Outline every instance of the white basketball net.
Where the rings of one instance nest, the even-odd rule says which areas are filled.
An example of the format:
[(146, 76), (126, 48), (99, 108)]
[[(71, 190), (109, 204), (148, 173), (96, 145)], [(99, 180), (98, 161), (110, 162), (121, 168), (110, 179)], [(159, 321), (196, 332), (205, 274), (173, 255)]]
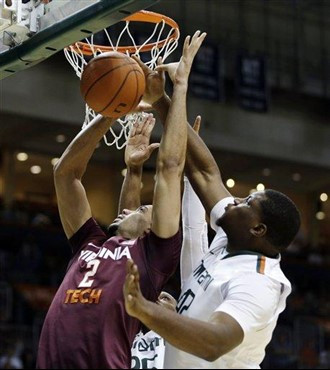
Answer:
[[(135, 47), (133, 54), (139, 56), (144, 46), (152, 42), (156, 45), (149, 51), (151, 59), (144, 63), (153, 70), (156, 67), (158, 58), (161, 56), (164, 62), (168, 57), (178, 46), (178, 39), (169, 39), (176, 30), (169, 25), (163, 20), (156, 24), (152, 33), (141, 45), (137, 45), (133, 37), (129, 28), (131, 21), (125, 21), (125, 26), (117, 38), (116, 42), (113, 41), (107, 29), (103, 30), (113, 51), (118, 51), (118, 48), (124, 46), (120, 44), (123, 38), (128, 36), (132, 44), (128, 47)], [(129, 114), (117, 120), (115, 124), (110, 128), (109, 133), (110, 139), (104, 135), (105, 144), (109, 146), (116, 145), (117, 149), (122, 149), (126, 144), (128, 140), (130, 131), (133, 124), (137, 119), (139, 124), (146, 113), (141, 113)], [(80, 48), (79, 42), (64, 49), (64, 53), (68, 61), (74, 69), (80, 79), (84, 69), (87, 64), (86, 57)], [(82, 129), (86, 127), (98, 114), (86, 104), (85, 109), (85, 118)], [(103, 54), (98, 45), (93, 44), (94, 35), (89, 39), (84, 40), (90, 47), (94, 57)], [(163, 46), (159, 46), (160, 42), (165, 39), (167, 40)], [(128, 50), (125, 54), (129, 55)]]

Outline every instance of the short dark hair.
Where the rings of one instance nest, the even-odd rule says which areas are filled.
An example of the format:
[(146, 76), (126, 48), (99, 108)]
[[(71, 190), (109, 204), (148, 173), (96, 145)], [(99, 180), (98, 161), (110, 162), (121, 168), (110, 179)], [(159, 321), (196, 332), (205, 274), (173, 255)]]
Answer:
[(266, 238), (272, 245), (280, 249), (288, 247), (295, 237), (299, 230), (301, 222), (299, 211), (292, 200), (282, 193), (268, 188), (265, 192), (266, 199), (261, 201), (262, 214), (263, 220), (267, 227), (267, 231)]

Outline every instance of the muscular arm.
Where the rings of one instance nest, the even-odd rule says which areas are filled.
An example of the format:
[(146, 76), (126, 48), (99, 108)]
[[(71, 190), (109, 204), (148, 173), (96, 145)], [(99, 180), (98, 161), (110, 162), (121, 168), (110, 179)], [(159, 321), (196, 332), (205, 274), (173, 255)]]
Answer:
[(131, 167), (127, 166), (127, 170), (123, 184), (121, 190), (119, 202), (118, 213), (120, 214), (125, 209), (134, 210), (138, 208), (141, 204), (140, 196), (142, 175), (142, 170), (143, 172), (142, 166), (136, 167)]
[(113, 122), (111, 119), (105, 118), (99, 115), (83, 130), (81, 131), (69, 145), (54, 168), (54, 179), (60, 217), (67, 238), (70, 238), (92, 215), (89, 203), (83, 186), (81, 180), (84, 174), (88, 163), (98, 143), (110, 127)]
[(186, 102), (187, 84), (177, 84), (174, 88), (173, 99), (173, 103), (170, 107), (164, 127), (164, 131), (158, 155), (157, 162), (156, 180), (153, 201), (152, 231), (161, 238), (168, 238), (172, 236), (178, 231), (180, 215), (180, 202), (181, 192), (180, 190), (181, 176), (184, 166), (186, 151), (187, 136), (186, 123)]
[(244, 333), (237, 321), (227, 314), (220, 312), (216, 312), (211, 316), (209, 321), (206, 322), (186, 317), (162, 307), (152, 302), (147, 301), (144, 313), (138, 318), (149, 328), (157, 332), (164, 340), (180, 350), (184, 351), (208, 361), (214, 361), (235, 348), (243, 341)]
[(169, 310), (145, 299), (141, 293), (139, 283), (139, 275), (137, 267), (131, 259), (127, 263), (127, 273), (124, 288), (125, 305), (127, 313), (137, 318), (150, 329), (156, 331), (167, 342), (179, 349), (186, 352), (209, 361), (214, 361), (239, 345), (244, 340), (244, 333), (242, 328), (238, 322), (231, 316), (224, 312), (214, 312), (207, 322), (183, 316), (175, 312)]
[(181, 189), (181, 177), (184, 167), (186, 154), (187, 136), (187, 130), (186, 99), (188, 84), (188, 78), (193, 60), (206, 34), (201, 34), (197, 31), (190, 41), (190, 37), (186, 38), (182, 57), (175, 76), (173, 96), (164, 125), (164, 130), (159, 150), (157, 161), (157, 168), (156, 181), (153, 202), (152, 231), (161, 238), (169, 238), (179, 230)]
[[(223, 183), (220, 171), (211, 153), (203, 141), (195, 132), (187, 122), (188, 137), (187, 146), (186, 166), (185, 171), (193, 187), (201, 201), (208, 215), (216, 203), (220, 200), (231, 195)], [(170, 105), (171, 99), (166, 95), (165, 95), (153, 105), (163, 122)]]
[(159, 143), (154, 143), (150, 144), (150, 139), (152, 131), (154, 127), (155, 121), (152, 114), (151, 114), (144, 117), (140, 123), (139, 121), (135, 122), (131, 131), (130, 136), (125, 149), (125, 163), (127, 167), (127, 171), (125, 177), (122, 187), (120, 196), (118, 213), (122, 213), (123, 209), (136, 210), (141, 204), (140, 196), (143, 165), (147, 159), (148, 160), (154, 150), (159, 147)]

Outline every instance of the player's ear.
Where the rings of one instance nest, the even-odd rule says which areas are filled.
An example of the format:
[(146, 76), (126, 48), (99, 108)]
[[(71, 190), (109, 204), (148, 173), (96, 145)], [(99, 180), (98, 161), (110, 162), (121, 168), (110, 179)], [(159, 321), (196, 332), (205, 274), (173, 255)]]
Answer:
[(256, 237), (260, 238), (265, 236), (267, 232), (267, 226), (265, 224), (261, 223), (260, 223), (254, 227), (250, 229), (250, 233)]

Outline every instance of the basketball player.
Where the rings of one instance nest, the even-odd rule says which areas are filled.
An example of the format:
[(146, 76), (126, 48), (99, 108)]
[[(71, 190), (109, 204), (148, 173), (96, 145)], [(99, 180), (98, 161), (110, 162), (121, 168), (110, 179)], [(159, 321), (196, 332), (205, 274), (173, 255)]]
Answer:
[[(201, 257), (208, 251), (207, 224), (205, 221), (205, 212), (201, 203), (192, 188), (186, 176), (184, 182), (184, 190), (182, 202), (182, 217), (183, 239), (181, 255), (180, 273), (181, 279), (181, 286), (182, 288), (192, 272), (197, 266)], [(152, 330), (144, 334), (140, 332), (135, 339), (132, 348), (132, 363), (131, 367), (134, 369), (160, 369), (164, 368), (165, 343), (164, 338)], [(175, 312), (176, 300), (171, 295), (166, 292), (162, 292), (158, 299), (157, 304)]]
[[(188, 125), (188, 135), (186, 171), (191, 182), (211, 219), (211, 225), (217, 233), (209, 249), (184, 285), (177, 306), (177, 313), (171, 312), (145, 299), (140, 291), (138, 267), (132, 260), (128, 260), (126, 281), (124, 286), (125, 304), (127, 312), (163, 337), (166, 341), (165, 368), (258, 368), (264, 357), (265, 348), (271, 339), (279, 314), (284, 310), (287, 296), (291, 293), (291, 285), (280, 269), (280, 254), (292, 241), (300, 227), (300, 215), (294, 203), (282, 193), (272, 190), (254, 193), (244, 199), (233, 198), (223, 184), (219, 169), (214, 159), (204, 143)], [(170, 99), (165, 94), (153, 105), (161, 115), (166, 115)], [(173, 69), (176, 65), (159, 67), (163, 70), (170, 69), (170, 75), (174, 75)]]
[[(56, 294), (46, 317), (40, 339), (37, 363), (38, 368), (129, 368), (131, 363), (131, 345), (140, 328), (140, 322), (128, 316), (125, 312), (122, 288), (125, 278), (125, 267), (127, 258), (134, 258), (141, 271), (141, 286), (143, 293), (149, 299), (155, 301), (169, 277), (175, 270), (180, 253), (181, 239), (179, 230), (180, 208), (180, 181), (185, 163), (187, 132), (185, 104), (188, 78), (193, 60), (202, 42), (206, 35), (196, 32), (192, 39), (188, 37), (185, 42), (184, 57), (177, 70), (172, 103), (169, 109), (157, 160), (157, 179), (154, 192), (153, 207), (143, 206), (128, 214), (122, 212), (110, 227), (112, 237), (108, 238), (93, 219), (90, 207), (81, 181), (87, 165), (97, 145), (112, 124), (112, 120), (98, 117), (76, 136), (63, 154), (55, 168), (54, 177), (60, 215), (63, 227), (73, 249), (73, 255), (63, 281)], [(154, 118), (148, 115), (149, 124), (154, 124)]]
[[(185, 176), (182, 204), (182, 221), (183, 237), (180, 268), (181, 284), (183, 285), (201, 258), (208, 251), (207, 225), (205, 218), (205, 211), (200, 201), (191, 186), (187, 178)], [(148, 152), (144, 148), (148, 147), (151, 132), (141, 129), (141, 133), (137, 130), (132, 130), (131, 134), (126, 146), (125, 153), (125, 162), (127, 167), (127, 171), (121, 194), (120, 208), (135, 208), (139, 206), (140, 202), (140, 194), (141, 176), (132, 177), (132, 172), (142, 174), (143, 163), (149, 158)], [(145, 333), (141, 331), (136, 337), (132, 346), (132, 361), (131, 368), (136, 369), (151, 369), (156, 368), (160, 369), (164, 367), (165, 342), (163, 338), (153, 331), (149, 331)], [(176, 300), (169, 293), (163, 291), (158, 298), (156, 303), (175, 312)], [(199, 131), (200, 123), (200, 116), (195, 120), (194, 131)], [(157, 148), (157, 143), (152, 145)]]

